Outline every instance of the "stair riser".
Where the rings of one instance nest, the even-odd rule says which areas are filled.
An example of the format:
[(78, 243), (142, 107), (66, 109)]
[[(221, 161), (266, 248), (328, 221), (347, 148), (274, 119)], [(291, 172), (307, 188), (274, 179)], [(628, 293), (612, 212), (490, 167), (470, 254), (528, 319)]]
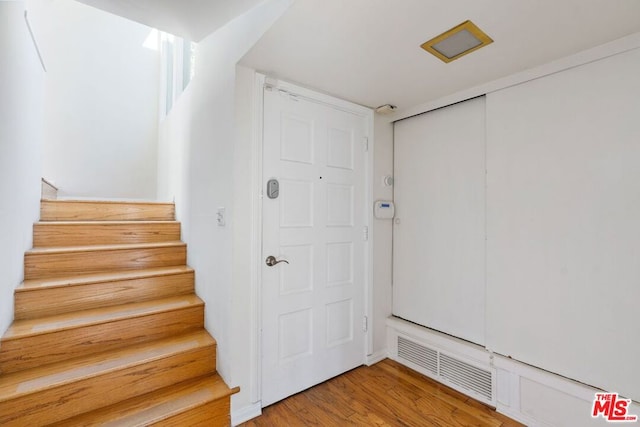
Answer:
[[(179, 274), (146, 278), (50, 288), (32, 289), (15, 293), (15, 319), (29, 319), (90, 309), (144, 301), (178, 295), (184, 295), (192, 293), (194, 289), (194, 275), (193, 271)], [(50, 303), (55, 300), (55, 304)]]
[(182, 333), (202, 328), (204, 324), (204, 305), (199, 305), (182, 309), (134, 318), (114, 321), (78, 328), (61, 330), (45, 334), (16, 339), (4, 340), (0, 345), (2, 349), (0, 353), (0, 372), (5, 374), (73, 358), (116, 349), (144, 342), (165, 338)]
[(175, 219), (175, 212), (173, 204), (125, 203), (127, 202), (117, 203), (89, 202), (52, 201), (44, 200), (41, 203), (41, 208), (40, 221), (118, 221), (122, 220), (163, 221), (171, 221)]
[(34, 225), (34, 247), (58, 247), (96, 245), (150, 243), (174, 241), (180, 240), (180, 223), (168, 223), (114, 224), (94, 224), (86, 223), (80, 224), (50, 223), (42, 222)]
[(215, 401), (167, 419), (151, 424), (140, 424), (134, 427), (154, 426), (155, 427), (190, 427), (213, 426), (230, 426), (230, 397)]
[(67, 384), (51, 389), (18, 397), (0, 405), (0, 424), (4, 427), (20, 427), (28, 425), (45, 425), (66, 419), (105, 406), (114, 404), (175, 383), (215, 372), (215, 346), (212, 345), (161, 359)]
[(25, 253), (25, 279), (38, 279), (48, 277), (55, 277), (68, 276), (72, 274), (87, 274), (104, 272), (116, 270), (129, 270), (186, 265), (186, 245), (158, 248), (148, 248), (126, 249), (56, 253)]

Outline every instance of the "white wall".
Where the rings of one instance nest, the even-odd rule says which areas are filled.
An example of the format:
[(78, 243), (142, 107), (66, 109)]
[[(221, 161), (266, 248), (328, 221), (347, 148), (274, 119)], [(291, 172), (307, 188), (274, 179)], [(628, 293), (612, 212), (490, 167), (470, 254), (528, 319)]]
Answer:
[[(372, 232), (373, 248), (373, 293), (372, 297), (373, 309), (373, 317), (371, 324), (373, 331), (373, 338), (372, 347), (368, 350), (372, 355), (372, 361), (386, 357), (387, 352), (386, 329), (386, 318), (391, 315), (392, 307), (392, 232), (393, 220), (374, 219)], [(374, 117), (374, 138), (373, 142), (374, 150), (373, 183), (373, 200), (393, 200), (394, 186), (387, 186), (382, 182), (385, 176), (394, 176), (393, 163), (393, 126), (388, 117), (377, 114)]]
[(42, 164), (42, 138), (43, 84), (44, 74), (24, 20), (25, 3), (21, 1), (1, 1), (0, 6), (0, 92), (2, 96), (0, 103), (0, 269), (2, 273), (0, 283), (0, 336), (13, 321), (13, 290), (23, 279), (24, 252), (32, 246), (32, 225), (39, 217), (40, 183)]
[(234, 378), (243, 384), (247, 393), (234, 401), (234, 408), (243, 408), (257, 400), (257, 384), (252, 383), (258, 374), (258, 366), (255, 362), (256, 348), (247, 347), (255, 342), (255, 326), (259, 313), (257, 309), (260, 303), (252, 293), (249, 285), (252, 284), (255, 260), (252, 256), (252, 243), (260, 231), (254, 228), (252, 216), (254, 204), (261, 202), (252, 198), (252, 190), (254, 169), (259, 159), (252, 150), (254, 125), (253, 106), (254, 95), (255, 71), (238, 65), (236, 69), (235, 94), (235, 147), (233, 163), (233, 187), (234, 193), (232, 209), (233, 214), (232, 275), (232, 285), (231, 298), (235, 305), (236, 315), (230, 340), (232, 348), (245, 350), (234, 354)]
[[(201, 41), (198, 45), (195, 77), (170, 114), (161, 124), (158, 168), (159, 178), (158, 196), (163, 199), (175, 198), (178, 218), (183, 223), (183, 238), (188, 244), (188, 262), (196, 271), (196, 292), (206, 303), (205, 323), (208, 330), (218, 341), (218, 370), (230, 386), (241, 386), (241, 392), (232, 398), (232, 411), (237, 412), (251, 405), (250, 366), (246, 366), (251, 352), (250, 336), (246, 333), (251, 314), (250, 303), (247, 299), (250, 292), (250, 284), (239, 271), (250, 262), (249, 254), (239, 249), (250, 244), (251, 234), (245, 230), (247, 196), (250, 192), (249, 182), (240, 175), (250, 173), (246, 166), (251, 163), (250, 139), (243, 123), (242, 128), (236, 126), (236, 65), (239, 60), (273, 23), (290, 6), (291, 0), (269, 0), (229, 23)], [(238, 72), (240, 102), (246, 107), (250, 72), (242, 69)], [(227, 226), (218, 228), (215, 220), (217, 207), (225, 207), (227, 214)]]
[(38, 15), (38, 25), (33, 29), (42, 41), (42, 52), (48, 69), (46, 84), (44, 176), (59, 186), (61, 196), (151, 199), (156, 197), (156, 163), (148, 160), (156, 158), (157, 142), (159, 76), (159, 53), (142, 46), (151, 29), (147, 27), (70, 0), (42, 1), (34, 12)]

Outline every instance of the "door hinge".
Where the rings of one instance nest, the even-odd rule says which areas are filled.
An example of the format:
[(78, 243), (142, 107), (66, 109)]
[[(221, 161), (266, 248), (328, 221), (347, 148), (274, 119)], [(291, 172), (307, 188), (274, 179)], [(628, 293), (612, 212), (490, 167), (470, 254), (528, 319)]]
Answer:
[(363, 147), (365, 152), (368, 152), (369, 148), (369, 141), (368, 137), (363, 137)]
[(364, 226), (363, 229), (363, 239), (364, 241), (368, 241), (369, 237), (369, 228), (368, 226)]
[(363, 326), (363, 332), (367, 332), (368, 330), (368, 318), (369, 317), (365, 316), (363, 318), (363, 323), (362, 328)]

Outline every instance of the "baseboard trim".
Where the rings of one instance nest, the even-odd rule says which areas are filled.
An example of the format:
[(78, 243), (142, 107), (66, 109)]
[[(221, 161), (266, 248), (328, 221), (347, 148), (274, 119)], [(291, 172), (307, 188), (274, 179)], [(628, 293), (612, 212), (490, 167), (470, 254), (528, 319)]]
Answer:
[(258, 402), (244, 407), (237, 410), (232, 409), (231, 416), (231, 422), (232, 426), (236, 426), (248, 421), (261, 415), (262, 411), (261, 402)]
[(365, 365), (369, 366), (373, 365), (387, 358), (388, 358), (388, 352), (386, 348), (373, 353), (373, 354), (366, 356)]

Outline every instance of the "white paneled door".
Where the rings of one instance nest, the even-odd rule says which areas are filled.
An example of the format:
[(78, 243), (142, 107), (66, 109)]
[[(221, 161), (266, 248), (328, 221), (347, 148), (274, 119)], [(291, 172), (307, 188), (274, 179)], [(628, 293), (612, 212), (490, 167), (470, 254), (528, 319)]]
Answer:
[(266, 406), (362, 364), (365, 350), (364, 339), (365, 228), (365, 143), (366, 121), (363, 117), (274, 89), (266, 89), (264, 93), (263, 188), (262, 351), (262, 405)]

